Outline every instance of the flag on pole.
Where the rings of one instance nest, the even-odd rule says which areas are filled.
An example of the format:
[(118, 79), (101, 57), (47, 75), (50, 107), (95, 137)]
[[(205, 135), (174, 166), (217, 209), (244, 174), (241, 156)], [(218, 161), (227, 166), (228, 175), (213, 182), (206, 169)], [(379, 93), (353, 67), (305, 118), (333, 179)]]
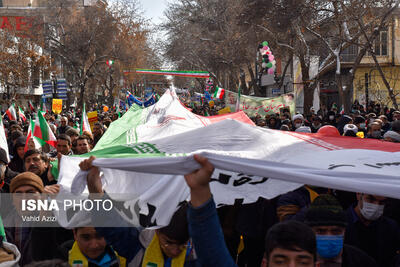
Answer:
[(26, 121), (26, 117), (22, 109), (20, 108), (22, 107), (18, 107), (19, 116), (25, 123)]
[(32, 113), (33, 111), (34, 113), (35, 109), (31, 101), (28, 101), (28, 102), (29, 107)]
[(241, 93), (241, 89), (239, 86), (237, 100), (235, 110), (236, 112), (240, 111), (240, 99)]
[(30, 139), (32, 138), (34, 142), (35, 146), (35, 148), (39, 148), (45, 144), (45, 142), (38, 138), (34, 136), (33, 137), (32, 129), (35, 129), (35, 125), (33, 120), (31, 118), (30, 120), (27, 137), (24, 149), (25, 153), (27, 151), (29, 146), (28, 145)]
[(7, 140), (3, 123), (2, 117), (0, 115), (0, 147), (3, 148), (6, 152), (7, 157), (8, 161), (10, 161), (8, 147)]
[(38, 112), (34, 127), (33, 136), (39, 138), (46, 143), (55, 148), (56, 148), (57, 140), (52, 131), (46, 120), (41, 112)]
[(225, 92), (225, 89), (218, 87), (217, 86), (213, 96), (214, 99), (218, 99), (222, 100), (224, 96)]
[(6, 113), (10, 121), (11, 120), (17, 120), (17, 117), (15, 108), (15, 104), (14, 103), (8, 108), (10, 109), (7, 109)]
[(83, 131), (87, 131), (91, 133), (92, 134), (90, 126), (87, 115), (85, 109), (85, 104), (83, 104), (82, 117), (80, 128), (80, 135), (84, 134), (83, 133)]

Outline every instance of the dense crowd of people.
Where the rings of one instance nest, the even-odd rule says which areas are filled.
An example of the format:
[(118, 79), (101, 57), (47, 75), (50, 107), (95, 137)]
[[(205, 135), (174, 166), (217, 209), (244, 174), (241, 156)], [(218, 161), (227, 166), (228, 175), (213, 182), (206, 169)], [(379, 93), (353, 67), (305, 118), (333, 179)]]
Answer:
[[(181, 203), (180, 207), (174, 214), (168, 226), (156, 230), (131, 227), (113, 227), (115, 220), (124, 220), (117, 212), (91, 211), (92, 221), (102, 220), (108, 221), (111, 227), (96, 227), (91, 224), (70, 230), (59, 227), (24, 227), (14, 219), (22, 213), (19, 206), (7, 207), (8, 212), (0, 215), (6, 227), (0, 231), (2, 241), (0, 248), (0, 266), (79, 266), (92, 267), (137, 266), (149, 267), (228, 266), (273, 266), (370, 267), (400, 267), (400, 200), (362, 193), (336, 190), (306, 185), (270, 200), (260, 198), (257, 202), (250, 204), (235, 203), (235, 205), (216, 208), (209, 184), (214, 167), (206, 158), (194, 156), (201, 168), (184, 176), (192, 197), (188, 203)], [(100, 112), (92, 132), (80, 131), (80, 110), (75, 115), (72, 110), (58, 115), (47, 113), (45, 117), (58, 142), (54, 150), (49, 145), (37, 146), (33, 138), (27, 140), (29, 122), (13, 121), (3, 115), (9, 155), (4, 148), (0, 148), (0, 179), (2, 193), (30, 194), (41, 193), (56, 195), (60, 189), (57, 183), (59, 155), (80, 155), (90, 152), (110, 126), (119, 116), (116, 111)], [(341, 135), (356, 138), (367, 138), (380, 139), (391, 142), (400, 142), (400, 112), (372, 103), (366, 109), (356, 101), (348, 115), (340, 112), (335, 104), (328, 109), (324, 107), (320, 111), (310, 110), (309, 115), (293, 114), (285, 108), (278, 114), (250, 117), (257, 126), (277, 130), (305, 133), (317, 133), (325, 125), (334, 126)], [(109, 199), (109, 195), (103, 189), (99, 168), (92, 166), (94, 156), (80, 162), (80, 170), (88, 171), (87, 178), (88, 189), (92, 198)], [(217, 105), (210, 107), (188, 105), (194, 113), (201, 115), (216, 115), (223, 106)], [(1, 211), (6, 210), (2, 203)], [(26, 116), (34, 117), (33, 113)]]

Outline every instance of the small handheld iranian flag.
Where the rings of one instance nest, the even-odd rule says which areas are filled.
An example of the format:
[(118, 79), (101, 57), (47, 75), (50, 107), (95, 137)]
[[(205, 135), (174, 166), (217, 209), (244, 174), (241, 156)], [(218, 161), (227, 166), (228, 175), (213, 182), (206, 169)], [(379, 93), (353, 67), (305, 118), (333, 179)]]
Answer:
[(19, 116), (25, 123), (26, 121), (26, 117), (22, 109), (20, 108), (22, 107), (18, 107), (19, 112)]
[(32, 113), (33, 111), (34, 113), (35, 109), (31, 101), (28, 101), (28, 102), (29, 107)]
[(225, 89), (218, 87), (216, 87), (216, 89), (214, 93), (213, 98), (219, 99), (222, 100), (224, 96), (225, 92)]
[(0, 115), (0, 147), (4, 149), (6, 152), (7, 157), (8, 161), (10, 161), (9, 154), (8, 145), (7, 140), (3, 123), (2, 118)]
[(84, 131), (88, 131), (88, 132), (92, 133), (91, 130), (87, 115), (85, 109), (85, 104), (83, 104), (82, 117), (80, 129), (80, 135), (82, 135)]
[(7, 109), (6, 113), (10, 121), (11, 120), (17, 120), (17, 116), (15, 108), (15, 104), (14, 103), (8, 108), (10, 109)]
[(57, 140), (54, 134), (48, 124), (46, 120), (41, 112), (38, 112), (38, 114), (35, 123), (33, 134), (35, 137), (39, 138), (46, 143), (56, 148)]
[(33, 137), (33, 133), (32, 129), (35, 129), (35, 125), (32, 119), (30, 119), (30, 120), (27, 137), (24, 149), (25, 153), (28, 150), (29, 146), (29, 141), (32, 137), (35, 147), (35, 148), (39, 148), (46, 144), (44, 141), (39, 138), (38, 138), (34, 136)]

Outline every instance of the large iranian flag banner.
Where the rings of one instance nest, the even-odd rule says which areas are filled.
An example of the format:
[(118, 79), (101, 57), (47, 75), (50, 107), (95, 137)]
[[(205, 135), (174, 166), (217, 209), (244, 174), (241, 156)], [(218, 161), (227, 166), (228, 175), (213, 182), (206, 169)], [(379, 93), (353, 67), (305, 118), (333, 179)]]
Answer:
[[(205, 118), (192, 113), (181, 104), (174, 91), (167, 91), (155, 105), (144, 109), (134, 106), (121, 118), (113, 123), (91, 153), (80, 156), (62, 158), (59, 182), (62, 186), (62, 193), (78, 195), (87, 192), (85, 174), (79, 171), (79, 162), (93, 154), (98, 158), (93, 163), (100, 167), (103, 174), (103, 183), (105, 191), (114, 199), (123, 203), (124, 210), (119, 210), (120, 215), (135, 226), (166, 225), (179, 203), (191, 197), (183, 175), (200, 167), (193, 159), (193, 154), (201, 154), (208, 158), (216, 168), (212, 176), (211, 188), (217, 204), (232, 204), (239, 199), (246, 203), (254, 202), (260, 197), (270, 199), (306, 184), (344, 190), (367, 193), (397, 198), (400, 191), (400, 180), (398, 176), (400, 165), (400, 145), (377, 140), (314, 134), (305, 134), (273, 130), (256, 127), (242, 111), (224, 115)], [(72, 217), (65, 214), (59, 214), (59, 222), (64, 226), (74, 225), (88, 218), (87, 214), (76, 213)]]

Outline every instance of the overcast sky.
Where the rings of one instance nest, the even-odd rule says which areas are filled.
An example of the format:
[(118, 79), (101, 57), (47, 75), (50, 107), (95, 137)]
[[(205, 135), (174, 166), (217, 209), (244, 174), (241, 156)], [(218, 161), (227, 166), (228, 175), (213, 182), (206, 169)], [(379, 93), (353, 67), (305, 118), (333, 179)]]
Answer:
[(146, 18), (150, 20), (154, 24), (159, 24), (162, 20), (163, 13), (166, 8), (168, 0), (139, 0), (142, 6), (143, 11), (144, 9), (144, 14)]

